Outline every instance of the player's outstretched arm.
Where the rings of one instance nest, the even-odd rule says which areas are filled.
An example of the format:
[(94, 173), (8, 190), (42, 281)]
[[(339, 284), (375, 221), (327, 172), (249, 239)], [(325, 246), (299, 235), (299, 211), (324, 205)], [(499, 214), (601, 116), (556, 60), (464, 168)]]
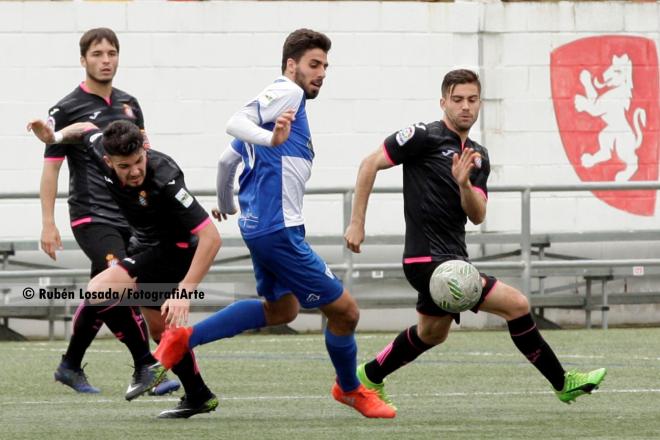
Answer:
[(361, 253), (360, 247), (365, 237), (365, 227), (366, 211), (369, 197), (373, 188), (377, 172), (391, 167), (394, 165), (387, 159), (382, 146), (362, 160), (359, 170), (355, 188), (351, 218), (350, 224), (345, 232), (344, 236), (347, 248), (356, 253)]
[[(197, 247), (189, 269), (185, 277), (179, 284), (180, 292), (184, 289), (188, 292), (194, 291), (207, 273), (221, 245), (221, 239), (216, 227), (210, 220), (203, 228), (196, 232), (198, 239)], [(166, 323), (175, 327), (181, 326), (187, 323), (189, 311), (190, 303), (189, 299), (181, 299), (169, 298), (161, 307), (161, 314), (165, 316)]]
[(74, 123), (57, 132), (46, 122), (40, 119), (34, 119), (28, 123), (27, 128), (28, 131), (32, 131), (36, 137), (46, 144), (67, 143), (80, 141), (87, 131), (97, 129), (97, 128), (94, 124), (87, 122)]

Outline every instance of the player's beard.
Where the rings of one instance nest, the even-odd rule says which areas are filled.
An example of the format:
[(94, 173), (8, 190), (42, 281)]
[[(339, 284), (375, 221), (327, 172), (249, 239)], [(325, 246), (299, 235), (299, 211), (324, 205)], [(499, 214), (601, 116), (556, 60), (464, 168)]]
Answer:
[(90, 79), (99, 84), (104, 85), (112, 84), (114, 77), (114, 73), (111, 78), (107, 79), (101, 79), (89, 72), (87, 72), (87, 75)]
[(320, 89), (314, 90), (308, 90), (305, 85), (306, 78), (299, 68), (296, 68), (294, 78), (294, 82), (302, 88), (305, 94), (305, 99), (313, 99), (317, 97), (319, 93)]

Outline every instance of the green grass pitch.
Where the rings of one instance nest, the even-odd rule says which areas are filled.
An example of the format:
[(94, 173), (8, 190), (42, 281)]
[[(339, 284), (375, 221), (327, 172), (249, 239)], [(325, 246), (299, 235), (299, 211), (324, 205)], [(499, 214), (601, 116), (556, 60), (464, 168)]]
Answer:
[[(589, 369), (605, 366), (610, 370), (600, 389), (569, 406), (558, 401), (543, 378), (516, 350), (505, 331), (453, 332), (445, 344), (430, 351), (390, 377), (386, 387), (400, 410), (394, 420), (370, 420), (332, 399), (329, 393), (334, 373), (326, 354), (321, 334), (286, 336), (256, 335), (238, 337), (206, 345), (196, 350), (202, 373), (220, 401), (219, 411), (185, 420), (160, 420), (155, 417), (161, 410), (174, 406), (180, 395), (157, 398), (144, 396), (128, 404), (122, 397), (132, 371), (130, 357), (123, 345), (114, 340), (95, 340), (86, 358), (89, 381), (103, 390), (99, 395), (78, 395), (53, 380), (53, 371), (66, 344), (61, 342), (0, 343), (0, 439), (80, 438), (91, 439), (240, 439), (508, 439), (660, 439), (660, 329), (615, 329), (547, 331), (543, 333), (567, 369)], [(360, 360), (370, 358), (392, 339), (394, 334), (359, 334)]]

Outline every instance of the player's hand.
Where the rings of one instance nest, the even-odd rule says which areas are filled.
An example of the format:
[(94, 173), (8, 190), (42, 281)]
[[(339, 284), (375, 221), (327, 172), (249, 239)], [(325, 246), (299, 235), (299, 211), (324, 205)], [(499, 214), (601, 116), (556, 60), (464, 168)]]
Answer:
[(351, 223), (346, 230), (344, 237), (346, 244), (347, 248), (356, 253), (361, 253), (360, 245), (364, 242), (365, 236), (365, 232), (364, 227)]
[(28, 123), (26, 128), (28, 132), (32, 131), (38, 139), (47, 144), (51, 144), (55, 143), (55, 132), (52, 126), (51, 126), (46, 122), (40, 119), (33, 119)]
[(171, 298), (166, 300), (161, 307), (161, 315), (165, 317), (166, 324), (171, 327), (178, 327), (187, 325), (190, 305), (190, 299), (185, 299)]
[(56, 260), (56, 250), (60, 250), (63, 249), (62, 243), (59, 231), (55, 224), (51, 224), (43, 227), (41, 234), (41, 248), (51, 259)]
[(237, 213), (237, 210), (234, 209), (233, 211), (228, 213), (224, 213), (220, 212), (218, 208), (213, 208), (212, 211), (212, 215), (217, 221), (221, 222), (228, 219), (228, 215), (233, 215)]
[(452, 158), (452, 174), (455, 180), (460, 187), (467, 187), (471, 186), (469, 179), (472, 169), (480, 164), (481, 155), (471, 148), (467, 148), (460, 154), (455, 154)]
[(291, 124), (295, 119), (295, 111), (290, 109), (283, 112), (276, 120), (271, 141), (271, 146), (277, 146), (283, 143), (288, 139), (290, 132)]

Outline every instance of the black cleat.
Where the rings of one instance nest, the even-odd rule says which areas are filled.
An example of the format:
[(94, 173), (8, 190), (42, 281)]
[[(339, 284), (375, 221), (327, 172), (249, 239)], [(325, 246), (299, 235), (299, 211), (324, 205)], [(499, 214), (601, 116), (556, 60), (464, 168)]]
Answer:
[(160, 363), (157, 362), (150, 365), (144, 365), (135, 368), (131, 383), (128, 387), (125, 396), (126, 400), (130, 401), (138, 397), (158, 385), (163, 380), (166, 370)]
[(175, 408), (161, 412), (157, 418), (188, 418), (197, 414), (207, 413), (215, 410), (218, 406), (218, 400), (216, 396), (211, 393), (210, 397), (200, 403), (193, 401), (187, 399), (187, 396), (183, 396)]
[(59, 365), (54, 374), (54, 379), (59, 382), (70, 387), (79, 393), (98, 393), (101, 391), (89, 383), (83, 368), (77, 369), (68, 368), (64, 362), (64, 356), (63, 358), (63, 362)]

